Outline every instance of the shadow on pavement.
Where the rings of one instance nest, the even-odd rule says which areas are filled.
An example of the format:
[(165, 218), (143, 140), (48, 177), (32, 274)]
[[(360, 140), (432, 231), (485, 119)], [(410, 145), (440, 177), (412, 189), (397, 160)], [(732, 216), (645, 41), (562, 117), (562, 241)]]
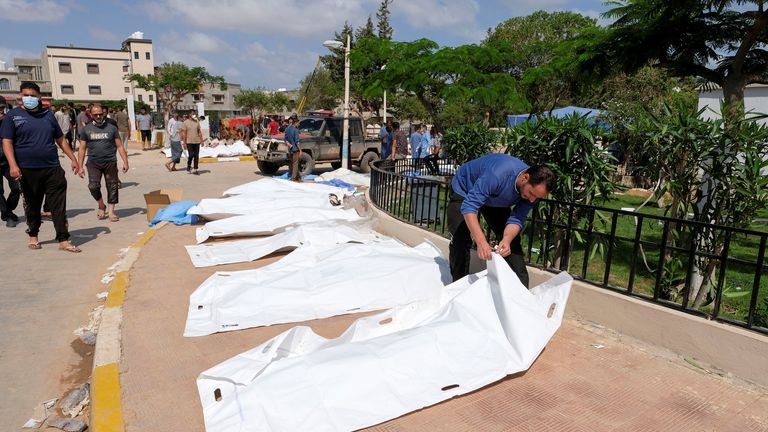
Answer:
[(122, 189), (124, 189), (128, 187), (134, 187), (139, 185), (139, 183), (137, 182), (122, 182)]
[[(69, 218), (73, 218), (79, 215), (95, 211), (95, 209), (93, 208), (83, 208), (79, 209), (68, 209), (67, 212), (67, 217)], [(46, 218), (48, 219), (43, 219), (46, 220), (50, 220), (50, 218)]]
[[(111, 233), (111, 229), (105, 226), (99, 226), (90, 228), (74, 230), (70, 231), (70, 239), (72, 243), (78, 246), (82, 245), (96, 239), (99, 235)], [(39, 244), (55, 244), (59, 243), (54, 239), (42, 241)]]
[(134, 208), (130, 208), (122, 209), (118, 208), (114, 211), (118, 217), (123, 218), (137, 214), (144, 213), (145, 209), (141, 207), (132, 207)]

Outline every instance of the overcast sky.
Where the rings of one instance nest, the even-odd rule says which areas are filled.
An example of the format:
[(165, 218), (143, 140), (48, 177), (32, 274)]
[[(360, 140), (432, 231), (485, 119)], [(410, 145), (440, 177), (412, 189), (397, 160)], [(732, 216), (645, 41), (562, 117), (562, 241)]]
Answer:
[[(362, 25), (370, 14), (374, 22), (380, 0), (177, 0), (132, 1), (103, 0), (99, 2), (79, 0), (0, 0), (0, 20), (5, 36), (0, 43), (0, 59), (12, 66), (12, 57), (39, 57), (45, 45), (73, 45), (79, 47), (119, 49), (120, 43), (136, 31), (142, 31), (145, 38), (153, 40), (156, 64), (174, 61), (192, 66), (202, 65), (215, 75), (223, 75), (228, 82), (241, 83), (246, 89), (261, 86), (271, 89), (297, 87), (300, 80), (314, 67), (318, 56), (328, 51), (321, 44), (342, 28), (345, 20), (355, 27)], [(578, 12), (596, 18), (606, 9), (600, 0), (394, 0), (390, 8), (395, 40), (408, 41), (426, 37), (445, 47), (480, 42), (488, 29), (514, 16), (526, 15), (537, 10)]]

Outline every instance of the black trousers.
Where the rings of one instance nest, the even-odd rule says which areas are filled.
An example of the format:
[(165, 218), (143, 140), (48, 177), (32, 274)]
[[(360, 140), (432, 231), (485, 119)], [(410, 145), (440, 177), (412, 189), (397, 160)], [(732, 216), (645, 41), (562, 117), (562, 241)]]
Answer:
[(88, 187), (94, 199), (98, 201), (102, 199), (101, 184), (101, 178), (104, 177), (107, 191), (107, 204), (118, 204), (119, 181), (118, 176), (117, 161), (102, 163), (89, 160), (86, 165), (89, 180)]
[[(10, 176), (10, 169), (9, 165), (0, 164), (0, 215), (2, 220), (6, 220), (9, 215), (17, 208), (21, 193), (19, 182)], [(10, 192), (7, 198), (5, 197), (3, 185), (3, 176), (7, 181), (9, 186)]]
[[(449, 247), (449, 257), (451, 273), (454, 281), (461, 279), (469, 273), (469, 269), (472, 240), (471, 235), (460, 209), (465, 198), (452, 191), (451, 199), (447, 209), (448, 224), (451, 235), (451, 241)], [(479, 212), (498, 239), (502, 238), (506, 224), (511, 212), (511, 207), (496, 207), (482, 206)], [(510, 245), (511, 254), (504, 259), (516, 274), (524, 286), (528, 287), (529, 281), (519, 234), (512, 241)]]
[(24, 208), (28, 226), (27, 232), (30, 237), (37, 237), (41, 223), (41, 216), (40, 211), (44, 199), (52, 214), (53, 223), (56, 233), (56, 240), (61, 242), (69, 239), (68, 225), (66, 213), (66, 200), (67, 182), (64, 171), (60, 166), (48, 168), (22, 168), (21, 187), (24, 197)]
[(193, 167), (196, 171), (198, 169), (199, 163), (200, 144), (198, 142), (197, 144), (187, 143), (188, 156), (187, 159), (187, 168), (188, 170)]

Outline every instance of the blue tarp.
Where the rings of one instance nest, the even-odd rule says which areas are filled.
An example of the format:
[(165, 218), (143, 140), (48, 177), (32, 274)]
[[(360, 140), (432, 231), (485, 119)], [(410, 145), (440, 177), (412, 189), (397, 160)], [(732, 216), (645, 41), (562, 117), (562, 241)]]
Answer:
[[(584, 116), (591, 119), (603, 114), (604, 111), (596, 109), (572, 106), (555, 109), (544, 113), (543, 116), (552, 116), (558, 118), (562, 118), (575, 115)], [(519, 114), (515, 115), (508, 115), (508, 126), (513, 127), (519, 124), (529, 121), (529, 116), (531, 121), (535, 123), (537, 120), (537, 116), (529, 114)], [(600, 121), (594, 121), (593, 123), (603, 127), (610, 128), (610, 126)]]
[[(290, 174), (289, 172), (285, 172), (284, 174), (277, 176), (273, 176), (273, 178), (278, 179), (289, 180), (290, 178)], [(318, 177), (317, 175), (310, 174), (301, 177), (302, 180), (312, 180)]]
[(191, 201), (178, 201), (180, 202), (175, 202), (166, 207), (160, 209), (152, 220), (147, 224), (151, 227), (163, 221), (173, 222), (175, 225), (192, 224), (196, 223), (198, 219), (198, 215), (188, 215), (187, 213), (189, 209), (197, 204), (197, 202)]
[(345, 189), (351, 192), (355, 192), (356, 188), (355, 186), (344, 181), (339, 179), (332, 179), (330, 180), (318, 182), (316, 183), (328, 185)]

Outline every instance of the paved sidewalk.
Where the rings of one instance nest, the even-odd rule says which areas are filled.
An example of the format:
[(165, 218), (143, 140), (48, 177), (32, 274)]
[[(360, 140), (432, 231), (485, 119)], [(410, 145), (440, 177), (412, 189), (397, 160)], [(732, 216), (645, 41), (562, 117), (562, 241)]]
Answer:
[[(377, 431), (757, 431), (768, 431), (768, 391), (745, 385), (695, 368), (674, 355), (580, 322), (567, 320), (530, 370), (488, 386), (478, 391), (407, 415), (369, 429)], [(252, 263), (195, 269), (182, 246), (194, 243), (194, 227), (167, 226), (159, 231), (147, 246), (131, 272), (123, 325), (122, 394), (128, 432), (182, 430), (191, 432), (205, 430), (195, 380), (199, 373), (218, 363), (255, 346), (296, 324), (279, 325), (193, 338), (182, 337), (190, 293), (213, 272), (259, 267), (280, 258), (280, 253)], [(360, 314), (303, 322), (325, 337), (337, 337)]]
[[(122, 219), (115, 223), (96, 219), (94, 202), (87, 188), (87, 181), (68, 173), (68, 212), (72, 241), (82, 247), (84, 253), (74, 254), (57, 251), (51, 221), (44, 222), (41, 228), (42, 250), (33, 251), (26, 248), (25, 222), (12, 229), (0, 224), (0, 275), (0, 329), (0, 388), (3, 392), (0, 414), (3, 430), (17, 430), (32, 415), (34, 407), (42, 401), (62, 395), (76, 385), (87, 381), (91, 371), (93, 347), (82, 344), (72, 333), (77, 327), (88, 323), (88, 313), (99, 304), (95, 295), (107, 288), (99, 282), (107, 268), (119, 259), (119, 250), (129, 246), (147, 229), (143, 193), (162, 188), (180, 188), (185, 190), (185, 198), (194, 199), (216, 196), (228, 187), (258, 178), (254, 173), (257, 169), (255, 162), (218, 163), (201, 165), (202, 176), (195, 176), (180, 172), (169, 173), (162, 165), (165, 160), (159, 151), (141, 152), (132, 146), (129, 152), (131, 170), (126, 174), (119, 174), (123, 182), (117, 213)], [(68, 167), (67, 160), (62, 159), (62, 165)], [(20, 204), (16, 214), (23, 214)]]

